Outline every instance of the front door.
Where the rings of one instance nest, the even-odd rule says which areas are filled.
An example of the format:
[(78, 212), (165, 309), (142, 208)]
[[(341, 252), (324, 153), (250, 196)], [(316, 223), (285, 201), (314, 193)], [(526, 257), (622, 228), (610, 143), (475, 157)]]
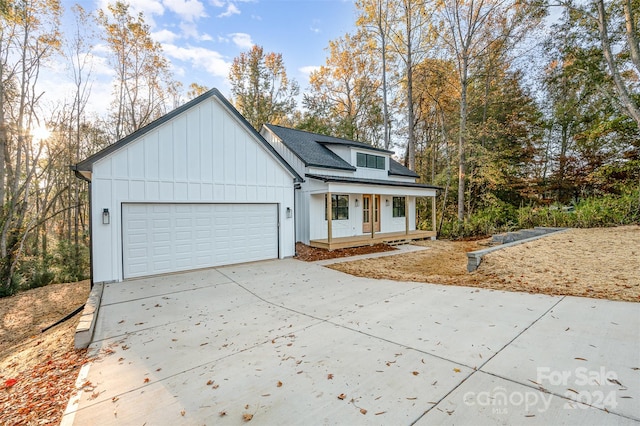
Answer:
[(369, 195), (363, 195), (363, 233), (371, 233), (373, 225), (375, 232), (380, 232), (380, 216), (379, 212), (380, 208), (380, 197), (376, 195), (375, 196)]

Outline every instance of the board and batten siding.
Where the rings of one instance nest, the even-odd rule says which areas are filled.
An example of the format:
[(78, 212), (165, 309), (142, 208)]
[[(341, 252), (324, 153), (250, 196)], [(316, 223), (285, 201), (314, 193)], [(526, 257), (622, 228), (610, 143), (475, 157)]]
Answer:
[[(280, 258), (293, 256), (295, 252), (294, 218), (287, 218), (286, 208), (294, 209), (293, 177), (266, 147), (232, 114), (214, 97), (198, 104), (127, 144), (120, 149), (95, 162), (92, 175), (93, 265), (94, 282), (118, 281), (122, 279), (122, 203), (266, 203), (279, 205), (279, 223)], [(110, 225), (102, 225), (102, 212), (107, 207), (110, 213)]]

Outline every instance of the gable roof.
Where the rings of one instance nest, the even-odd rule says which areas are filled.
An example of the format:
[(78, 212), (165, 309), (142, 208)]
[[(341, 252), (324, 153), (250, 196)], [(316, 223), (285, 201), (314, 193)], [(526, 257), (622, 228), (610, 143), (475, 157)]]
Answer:
[(303, 182), (304, 180), (289, 163), (284, 160), (271, 144), (269, 144), (221, 93), (217, 89), (213, 88), (152, 122), (110, 145), (73, 166), (72, 167), (78, 177), (88, 180), (81, 172), (91, 172), (94, 163), (114, 152), (167, 122), (193, 107), (211, 98), (217, 98), (223, 105), (257, 140), (266, 149), (274, 156), (293, 177), (296, 182)]
[(263, 125), (278, 137), (286, 147), (290, 149), (307, 167), (317, 167), (354, 171), (357, 169), (351, 165), (329, 149), (317, 141), (318, 137), (322, 137), (324, 140), (337, 139), (309, 132), (279, 126), (270, 124)]
[[(293, 129), (270, 124), (266, 124), (263, 126), (279, 137), (283, 144), (302, 160), (307, 167), (315, 167), (354, 171), (357, 169), (325, 146), (326, 145), (339, 145), (352, 147), (389, 154), (393, 152), (356, 141), (313, 133), (301, 130)], [(390, 157), (388, 174), (392, 175), (416, 178), (420, 177), (418, 174), (405, 167)]]

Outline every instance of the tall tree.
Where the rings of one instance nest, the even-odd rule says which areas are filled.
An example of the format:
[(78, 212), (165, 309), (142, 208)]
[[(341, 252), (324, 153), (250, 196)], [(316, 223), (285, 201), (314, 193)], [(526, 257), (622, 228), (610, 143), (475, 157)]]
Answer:
[(329, 43), (329, 55), (326, 60), (326, 64), (310, 74), (310, 93), (304, 94), (304, 106), (312, 116), (324, 119), (327, 127), (333, 135), (372, 144), (376, 146), (380, 145), (380, 123), (382, 119), (380, 112), (381, 99), (379, 93), (380, 81), (376, 75), (376, 64), (372, 50), (363, 33), (359, 32), (355, 35), (348, 34)]
[(468, 103), (468, 92), (473, 70), (496, 42), (505, 52), (512, 48), (526, 34), (529, 29), (539, 24), (543, 16), (543, 10), (539, 4), (509, 0), (443, 0), (440, 5), (440, 12), (445, 30), (442, 35), (455, 57), (460, 85), (460, 103), (459, 114), (460, 118), (458, 142), (458, 220), (463, 222), (465, 215), (465, 191), (467, 166), (466, 162), (468, 134), (467, 121), (469, 112)]
[(389, 86), (387, 69), (388, 57), (389, 55), (388, 50), (392, 19), (389, 17), (394, 16), (395, 1), (391, 0), (360, 0), (356, 2), (356, 7), (362, 12), (356, 23), (358, 26), (370, 31), (375, 34), (380, 55), (381, 64), (380, 68), (382, 88), (382, 112), (384, 135), (384, 149), (390, 149), (391, 145), (391, 124), (389, 108)]
[(405, 90), (403, 106), (406, 110), (406, 133), (407, 137), (405, 161), (407, 167), (413, 170), (415, 169), (415, 128), (416, 122), (414, 108), (413, 83), (414, 67), (422, 61), (433, 48), (435, 40), (435, 35), (431, 21), (433, 13), (432, 6), (426, 2), (417, 2), (410, 0), (398, 0), (398, 7), (394, 10), (396, 14), (394, 23), (391, 27), (390, 36), (390, 47), (404, 66), (402, 72), (403, 86)]
[(113, 135), (117, 140), (144, 126), (162, 115), (173, 106), (177, 90), (177, 84), (173, 79), (168, 61), (164, 58), (160, 43), (152, 40), (149, 25), (145, 23), (144, 16), (140, 12), (136, 17), (130, 16), (128, 4), (118, 1), (114, 4), (109, 4), (106, 10), (98, 10), (98, 21), (104, 29), (104, 38), (112, 53), (111, 63), (116, 73), (114, 84), (114, 92), (115, 98), (112, 105)]
[(22, 0), (7, 3), (0, 20), (0, 197), (2, 204), (0, 216), (0, 293), (10, 292), (14, 284), (14, 273), (24, 247), (31, 221), (36, 219), (27, 216), (31, 202), (30, 195), (42, 148), (41, 140), (34, 136), (34, 129), (44, 125), (37, 112), (42, 93), (37, 90), (37, 82), (43, 61), (60, 45), (58, 29), (61, 10), (58, 0)]
[(281, 124), (289, 120), (296, 107), (296, 97), (299, 93), (299, 87), (297, 82), (287, 76), (282, 55), (278, 53), (265, 53), (262, 47), (255, 45), (249, 51), (241, 54), (235, 58), (230, 68), (229, 77), (233, 103), (255, 129), (259, 130), (264, 123)]

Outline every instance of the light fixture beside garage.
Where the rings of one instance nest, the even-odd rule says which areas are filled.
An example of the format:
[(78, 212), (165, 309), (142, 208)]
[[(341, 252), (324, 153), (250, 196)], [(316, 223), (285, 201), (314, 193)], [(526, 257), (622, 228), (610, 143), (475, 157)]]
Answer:
[(108, 207), (103, 209), (102, 218), (102, 223), (106, 225), (110, 224), (110, 215)]
[(292, 218), (292, 209), (289, 207), (287, 207), (286, 210), (286, 217), (288, 218)]

